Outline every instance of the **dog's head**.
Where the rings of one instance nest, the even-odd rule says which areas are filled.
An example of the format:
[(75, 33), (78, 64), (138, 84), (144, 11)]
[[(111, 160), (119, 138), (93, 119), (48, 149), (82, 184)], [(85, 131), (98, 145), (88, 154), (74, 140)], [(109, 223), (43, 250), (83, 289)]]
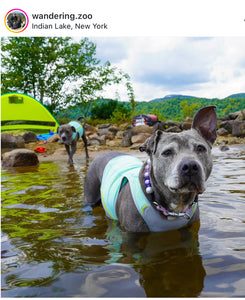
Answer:
[(211, 148), (216, 138), (217, 122), (216, 114), (214, 110), (215, 106), (209, 106), (201, 109), (196, 113), (193, 121), (191, 130), (180, 132), (182, 133), (168, 133), (158, 130), (140, 146), (139, 150), (147, 152), (151, 160), (151, 177), (161, 191), (165, 194), (187, 194), (191, 193), (196, 194), (201, 194), (205, 189), (205, 183), (211, 173), (212, 167)]
[(72, 125), (64, 124), (66, 125), (62, 125), (58, 127), (57, 131), (60, 137), (62, 142), (66, 144), (71, 144), (71, 143), (73, 139), (73, 133), (77, 131), (76, 130), (75, 127), (71, 126)]

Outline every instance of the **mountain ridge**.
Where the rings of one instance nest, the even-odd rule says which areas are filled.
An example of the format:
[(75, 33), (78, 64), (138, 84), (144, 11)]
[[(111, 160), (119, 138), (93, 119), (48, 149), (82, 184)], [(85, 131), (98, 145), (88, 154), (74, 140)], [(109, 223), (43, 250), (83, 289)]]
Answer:
[(245, 99), (245, 93), (235, 93), (237, 94), (232, 94), (224, 98), (209, 98), (203, 97), (193, 96), (178, 94), (170, 94), (163, 96), (165, 97), (159, 98), (155, 98), (151, 100), (149, 100), (149, 102), (153, 102), (169, 100), (177, 98), (196, 99), (201, 99), (199, 98), (205, 99), (209, 99), (209, 100), (213, 99), (217, 99), (221, 100), (225, 99), (234, 98), (234, 99), (244, 97)]

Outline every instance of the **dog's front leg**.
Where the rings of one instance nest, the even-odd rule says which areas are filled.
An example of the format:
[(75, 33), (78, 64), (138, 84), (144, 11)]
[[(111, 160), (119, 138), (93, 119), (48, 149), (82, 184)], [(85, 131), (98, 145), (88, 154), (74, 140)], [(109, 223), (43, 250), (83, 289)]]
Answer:
[(72, 165), (73, 163), (73, 159), (72, 159), (74, 152), (73, 155), (71, 150), (70, 152), (70, 146), (66, 144), (65, 145), (66, 150), (68, 154), (69, 159), (68, 157), (68, 164)]
[(76, 140), (73, 140), (70, 147), (71, 147), (70, 150), (69, 158), (70, 164), (73, 164), (73, 156), (77, 149), (77, 144)]

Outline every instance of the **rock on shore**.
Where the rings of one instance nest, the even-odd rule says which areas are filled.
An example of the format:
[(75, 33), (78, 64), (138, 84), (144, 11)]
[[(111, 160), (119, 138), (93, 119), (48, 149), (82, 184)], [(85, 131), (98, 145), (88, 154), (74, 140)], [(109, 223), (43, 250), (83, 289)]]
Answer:
[(7, 167), (16, 167), (31, 166), (35, 166), (39, 164), (39, 161), (37, 155), (34, 151), (27, 149), (16, 149), (9, 152), (7, 152), (3, 155), (2, 166), (2, 167), (6, 168)]
[[(99, 125), (96, 127), (86, 124), (85, 131), (88, 141), (89, 151), (98, 151), (101, 147), (111, 149), (120, 147), (125, 148), (135, 149), (157, 130), (161, 130), (167, 132), (175, 132), (177, 133), (191, 128), (192, 120), (189, 118), (183, 122), (169, 121), (163, 122), (159, 122), (152, 127), (145, 125), (134, 127), (128, 124), (117, 125), (109, 124), (108, 123)], [(245, 144), (245, 108), (244, 110), (230, 114), (223, 118), (218, 119), (218, 138), (215, 145)], [(8, 133), (3, 133), (1, 136), (1, 145), (2, 153), (19, 148), (27, 148), (33, 150), (38, 146), (35, 133), (31, 132), (27, 132), (23, 135), (14, 136)], [(63, 149), (62, 153), (66, 154), (64, 146), (61, 142), (58, 135), (55, 134), (47, 140), (43, 146), (47, 149), (47, 153), (39, 153), (37, 156), (44, 157), (54, 153), (59, 150)], [(77, 146), (77, 153), (83, 150), (83, 141), (80, 139)]]

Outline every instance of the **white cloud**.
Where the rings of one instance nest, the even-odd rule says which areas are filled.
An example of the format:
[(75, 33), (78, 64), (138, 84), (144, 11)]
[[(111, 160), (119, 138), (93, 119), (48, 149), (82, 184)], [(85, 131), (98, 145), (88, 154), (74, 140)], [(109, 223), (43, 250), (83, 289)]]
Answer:
[[(97, 43), (97, 57), (103, 61), (109, 60), (111, 63), (130, 75), (135, 92), (136, 100), (149, 100), (160, 97), (164, 97), (167, 94), (184, 94), (196, 96), (213, 98), (215, 97), (222, 98), (234, 93), (245, 92), (245, 37), (190, 38), (138, 37), (116, 38), (107, 37), (105, 38), (90, 38)], [(116, 87), (116, 89), (121, 95), (122, 100), (127, 99), (125, 88)], [(107, 88), (105, 94), (109, 97), (113, 97), (113, 89)]]

